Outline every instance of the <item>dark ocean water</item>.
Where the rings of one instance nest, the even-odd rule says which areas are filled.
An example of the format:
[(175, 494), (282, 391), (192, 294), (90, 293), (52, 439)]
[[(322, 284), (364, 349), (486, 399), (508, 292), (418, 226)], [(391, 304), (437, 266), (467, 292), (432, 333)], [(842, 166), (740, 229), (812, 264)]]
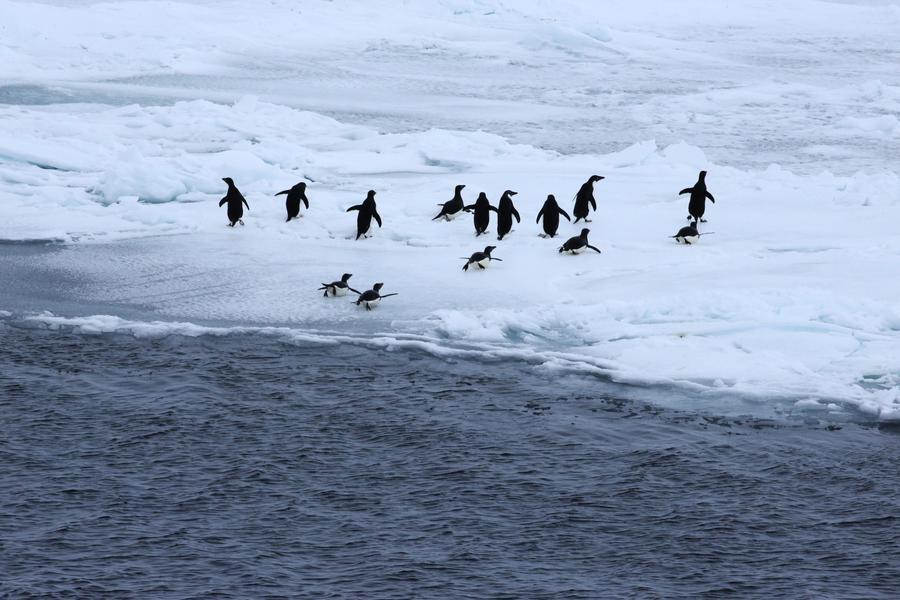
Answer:
[(900, 585), (900, 434), (872, 423), (781, 421), (659, 409), (638, 400), (623, 400), (616, 387), (599, 379), (548, 375), (508, 362), (477, 363), (346, 345), (296, 345), (258, 335), (146, 339), (0, 327), (0, 598), (504, 598), (717, 597), (894, 598)]

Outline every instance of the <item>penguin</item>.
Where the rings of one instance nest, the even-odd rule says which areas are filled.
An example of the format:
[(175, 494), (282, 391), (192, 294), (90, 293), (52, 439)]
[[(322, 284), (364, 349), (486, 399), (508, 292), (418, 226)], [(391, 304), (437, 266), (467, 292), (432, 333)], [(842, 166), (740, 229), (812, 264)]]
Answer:
[(706, 198), (715, 203), (713, 195), (707, 191), (705, 179), (707, 171), (700, 171), (697, 183), (692, 187), (686, 188), (680, 191), (679, 196), (690, 192), (689, 209), (689, 215), (687, 219), (705, 223), (707, 221), (702, 218), (705, 212), (705, 202)]
[(466, 263), (462, 268), (462, 270), (467, 271), (470, 265), (477, 265), (482, 270), (486, 269), (486, 268), (492, 260), (502, 262), (502, 259), (492, 257), (491, 253), (497, 246), (485, 246), (484, 252), (475, 252), (468, 258)]
[(582, 219), (586, 222), (592, 222), (587, 218), (589, 214), (589, 204), (595, 212), (597, 209), (595, 200), (593, 194), (593, 184), (598, 181), (603, 180), (604, 176), (592, 175), (580, 188), (575, 197), (575, 203), (573, 211), (575, 218), (575, 223)]
[(506, 190), (503, 194), (498, 204), (498, 215), (497, 219), (498, 223), (497, 228), (498, 240), (502, 240), (505, 235), (509, 233), (512, 227), (512, 220), (514, 216), (517, 222), (521, 222), (520, 215), (514, 206), (510, 196), (518, 195), (516, 191)]
[(602, 253), (599, 249), (589, 244), (588, 239), (589, 229), (584, 228), (579, 236), (573, 237), (566, 241), (559, 249), (559, 253), (567, 252), (571, 254), (578, 254), (582, 252), (587, 248), (594, 250), (598, 253)]
[(375, 283), (372, 289), (365, 292), (361, 293), (355, 303), (358, 307), (361, 304), (365, 305), (366, 310), (371, 310), (371, 307), (379, 303), (381, 299), (392, 296), (398, 295), (397, 293), (385, 294), (383, 295), (379, 293), (384, 284), (382, 283)]
[(329, 283), (322, 283), (320, 288), (317, 290), (324, 290), (323, 296), (326, 297), (331, 293), (332, 297), (345, 296), (348, 290), (358, 294), (362, 293), (349, 286), (348, 281), (353, 275), (345, 272), (342, 276), (340, 281), (336, 281)]
[(349, 207), (346, 212), (350, 212), (355, 210), (359, 211), (357, 219), (357, 235), (355, 239), (358, 239), (363, 236), (367, 237), (371, 226), (371, 221), (373, 217), (381, 228), (382, 224), (382, 220), (377, 211), (376, 205), (374, 197), (376, 192), (373, 190), (369, 190), (366, 198), (362, 204)]
[(447, 221), (451, 221), (466, 209), (460, 193), (466, 186), (462, 184), (456, 186), (453, 198), (445, 203), (439, 204), (442, 207), (438, 215), (437, 215), (431, 220), (437, 220), (443, 218)]
[(557, 232), (559, 224), (559, 215), (562, 215), (571, 222), (571, 218), (563, 209), (559, 207), (554, 196), (550, 193), (537, 216), (536, 223), (540, 221), (543, 215), (543, 226), (544, 234), (539, 234), (543, 237), (554, 237)]
[(682, 243), (687, 245), (691, 245), (699, 241), (700, 236), (713, 234), (715, 232), (708, 232), (700, 233), (698, 230), (698, 223), (695, 219), (690, 225), (681, 228), (676, 235), (672, 236), (678, 243)]
[(286, 204), (287, 216), (286, 223), (299, 216), (301, 201), (308, 211), (309, 203), (305, 193), (307, 183), (300, 182), (288, 190), (280, 191), (274, 196), (287, 195)]
[(227, 215), (230, 222), (228, 226), (233, 227), (237, 223), (244, 225), (242, 220), (243, 212), (243, 203), (249, 211), (249, 205), (230, 177), (226, 177), (222, 180), (227, 183), (228, 189), (226, 196), (221, 199), (219, 203), (219, 207), (227, 203)]
[(481, 191), (475, 203), (464, 207), (465, 210), (474, 210), (474, 225), (477, 237), (486, 232), (490, 218), (490, 211), (498, 212), (496, 207), (490, 205), (489, 201), (485, 193)]

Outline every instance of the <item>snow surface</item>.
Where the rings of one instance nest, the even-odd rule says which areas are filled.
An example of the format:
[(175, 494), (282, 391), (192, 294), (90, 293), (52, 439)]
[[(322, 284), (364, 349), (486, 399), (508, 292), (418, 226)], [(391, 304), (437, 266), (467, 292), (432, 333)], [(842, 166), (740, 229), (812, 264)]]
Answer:
[[(383, 345), (415, 345), (436, 353), (469, 352), (603, 374), (623, 383), (676, 385), (700, 395), (749, 397), (811, 411), (850, 406), (887, 421), (900, 419), (900, 180), (898, 176), (900, 6), (895, 3), (770, 2), (504, 2), (497, 0), (405, 2), (211, 3), (202, 2), (26, 3), (1, 0), (0, 75), (7, 85), (0, 88), (0, 241), (58, 240), (68, 251), (44, 255), (35, 266), (74, 274), (82, 284), (72, 291), (78, 301), (142, 307), (165, 321), (128, 322), (116, 316), (49, 316), (36, 298), (32, 322), (147, 335), (262, 331), (319, 340), (377, 340)], [(549, 192), (571, 213), (572, 195), (593, 172), (607, 177), (594, 186), (599, 207), (589, 237), (604, 252), (563, 257), (555, 249), (582, 226), (563, 222), (556, 240), (540, 239), (534, 217)], [(502, 243), (494, 235), (475, 238), (470, 215), (448, 223), (430, 221), (460, 182), (468, 203), (484, 190), (494, 203), (509, 188), (523, 220)], [(703, 168), (716, 203), (707, 205), (706, 237), (689, 248), (669, 238), (685, 223), (687, 197), (677, 195)], [(346, 298), (325, 300), (315, 288), (347, 271), (358, 290), (383, 280), (385, 293), (399, 292), (368, 313)], [(374, 188), (384, 225), (368, 240), (354, 241), (356, 214), (344, 210), (361, 201)], [(232, 176), (250, 204), (245, 227), (226, 229), (223, 176)], [(306, 179), (311, 208), (300, 220), (285, 223), (284, 198), (273, 194)], [(501, 260), (484, 272), (462, 272), (463, 259), (490, 243)]]

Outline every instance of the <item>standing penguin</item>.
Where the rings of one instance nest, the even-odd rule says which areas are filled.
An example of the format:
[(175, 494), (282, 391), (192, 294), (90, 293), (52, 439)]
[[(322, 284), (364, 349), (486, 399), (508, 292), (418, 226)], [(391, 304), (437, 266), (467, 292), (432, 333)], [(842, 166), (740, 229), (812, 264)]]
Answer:
[(590, 219), (587, 218), (589, 214), (589, 205), (596, 212), (596, 202), (593, 195), (593, 184), (605, 178), (602, 176), (596, 175), (592, 175), (580, 188), (575, 197), (575, 203), (573, 211), (575, 218), (575, 223), (582, 219), (586, 222), (590, 222)]
[(470, 265), (476, 265), (482, 270), (486, 269), (489, 264), (492, 260), (501, 261), (502, 263), (502, 259), (492, 257), (491, 253), (497, 246), (485, 246), (484, 252), (475, 252), (468, 258), (466, 263), (461, 270), (467, 271)]
[(384, 284), (382, 283), (375, 283), (372, 289), (362, 293), (355, 302), (358, 307), (362, 303), (366, 308), (366, 310), (371, 310), (371, 307), (379, 303), (381, 299), (392, 296), (399, 295), (396, 293), (381, 295), (380, 290)]
[(498, 205), (498, 223), (497, 228), (498, 236), (498, 240), (502, 240), (505, 235), (510, 232), (512, 225), (512, 220), (514, 216), (517, 222), (521, 222), (520, 215), (514, 206), (510, 196), (518, 195), (516, 191), (506, 190), (503, 194)]
[(375, 200), (375, 191), (369, 190), (366, 198), (362, 204), (349, 207), (346, 212), (350, 212), (355, 210), (359, 211), (357, 219), (357, 240), (362, 236), (369, 237), (368, 235), (371, 225), (371, 221), (373, 217), (381, 228), (382, 224), (382, 220), (377, 211)]
[(571, 254), (578, 254), (582, 252), (587, 248), (594, 250), (598, 253), (602, 253), (599, 249), (589, 244), (588, 239), (589, 229), (584, 228), (579, 236), (572, 237), (563, 244), (559, 249), (559, 253), (567, 252)]
[(320, 288), (318, 290), (324, 290), (323, 296), (327, 297), (330, 292), (333, 297), (343, 296), (346, 295), (347, 291), (353, 291), (354, 293), (361, 294), (358, 290), (356, 290), (349, 286), (348, 281), (352, 276), (352, 274), (344, 273), (340, 281), (336, 281), (329, 283), (322, 283)]
[(686, 219), (702, 222), (707, 222), (702, 218), (705, 212), (705, 201), (708, 197), (712, 203), (716, 203), (713, 195), (707, 191), (705, 179), (707, 171), (700, 171), (697, 183), (692, 187), (686, 188), (680, 191), (679, 196), (690, 192), (689, 209), (689, 215)]
[(230, 222), (228, 226), (233, 227), (237, 223), (244, 225), (242, 220), (243, 212), (243, 203), (249, 211), (249, 205), (230, 177), (226, 177), (222, 180), (227, 183), (228, 189), (225, 197), (220, 200), (219, 207), (227, 203), (227, 215)]
[(451, 221), (462, 212), (465, 210), (465, 206), (461, 196), (461, 192), (465, 187), (465, 185), (461, 184), (455, 187), (454, 195), (452, 199), (442, 204), (438, 204), (442, 207), (438, 215), (437, 215), (431, 220), (436, 220), (443, 218), (447, 221)]
[(557, 232), (559, 224), (559, 216), (562, 215), (571, 222), (571, 218), (563, 209), (559, 207), (554, 196), (550, 193), (537, 216), (536, 223), (543, 217), (543, 226), (544, 234), (539, 234), (543, 237), (554, 237)]
[(305, 193), (307, 183), (300, 182), (288, 190), (282, 191), (274, 195), (287, 195), (286, 203), (287, 217), (286, 222), (298, 217), (300, 210), (300, 205), (302, 201), (308, 211), (309, 203)]
[(474, 225), (477, 237), (485, 233), (489, 224), (491, 210), (497, 213), (497, 208), (491, 205), (485, 193), (481, 191), (475, 203), (471, 205), (465, 206), (465, 210), (474, 210)]

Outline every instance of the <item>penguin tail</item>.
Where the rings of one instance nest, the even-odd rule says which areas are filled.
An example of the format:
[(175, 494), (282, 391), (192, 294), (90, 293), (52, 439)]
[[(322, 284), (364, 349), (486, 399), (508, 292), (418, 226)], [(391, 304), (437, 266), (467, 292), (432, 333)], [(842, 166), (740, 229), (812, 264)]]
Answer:
[(444, 216), (444, 213), (442, 212), (432, 218), (432, 221), (439, 219)]
[(469, 267), (469, 263), (467, 262), (462, 268), (463, 271), (467, 271)]

